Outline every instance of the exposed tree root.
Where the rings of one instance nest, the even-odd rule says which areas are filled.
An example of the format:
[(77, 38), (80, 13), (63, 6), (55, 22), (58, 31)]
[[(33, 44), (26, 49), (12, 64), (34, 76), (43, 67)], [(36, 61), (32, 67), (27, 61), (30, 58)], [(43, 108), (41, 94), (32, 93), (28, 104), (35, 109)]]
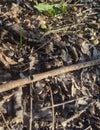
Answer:
[(35, 82), (41, 80), (45, 78), (51, 77), (59, 75), (73, 71), (78, 70), (84, 68), (93, 66), (98, 65), (100, 64), (100, 59), (95, 60), (76, 64), (64, 67), (63, 67), (53, 70), (38, 74), (34, 74), (33, 77), (33, 79), (30, 78), (30, 76), (23, 79), (19, 79), (14, 81), (11, 81), (5, 84), (0, 85), (0, 93), (6, 91), (10, 90), (14, 88), (21, 87), (25, 87), (22, 85), (24, 85)]

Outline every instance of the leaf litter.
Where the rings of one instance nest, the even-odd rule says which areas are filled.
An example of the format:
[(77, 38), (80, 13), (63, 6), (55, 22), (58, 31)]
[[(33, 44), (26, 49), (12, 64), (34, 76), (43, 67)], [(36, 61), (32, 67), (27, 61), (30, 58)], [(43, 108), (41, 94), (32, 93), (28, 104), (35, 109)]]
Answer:
[[(53, 0), (44, 1), (46, 0), (34, 1), (30, 0), (12, 1), (2, 0), (0, 3), (0, 85), (13, 81), (13, 80), (22, 79), (28, 76), (30, 76), (31, 81), (34, 77), (33, 74), (38, 74), (62, 67), (93, 60), (100, 59), (100, 2), (96, 0), (74, 0), (62, 1), (60, 4), (58, 0), (51, 1)], [(45, 129), (60, 130), (74, 130), (83, 129), (85, 130), (90, 129), (95, 130), (99, 130), (100, 126), (99, 121), (100, 123), (100, 65), (90, 67), (83, 69), (56, 76), (52, 76), (30, 84), (7, 91), (0, 93), (0, 129), (5, 129), (16, 130), (20, 129), (27, 130), (41, 130)], [(53, 7), (56, 5), (61, 5), (67, 8), (57, 15), (47, 15), (51, 13), (51, 12), (47, 10), (53, 10), (55, 14), (59, 11), (59, 6), (56, 8)], [(20, 34), (22, 31), (22, 43), (20, 47)], [(38, 12), (42, 7), (42, 11)]]

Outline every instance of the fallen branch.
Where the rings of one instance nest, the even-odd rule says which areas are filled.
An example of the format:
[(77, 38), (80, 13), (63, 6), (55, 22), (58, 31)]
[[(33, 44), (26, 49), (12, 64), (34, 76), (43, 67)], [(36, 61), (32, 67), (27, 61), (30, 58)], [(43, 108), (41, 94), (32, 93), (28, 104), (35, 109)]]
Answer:
[(42, 80), (42, 79), (55, 76), (58, 75), (59, 75), (73, 71), (88, 67), (98, 65), (100, 64), (100, 59), (98, 59), (96, 60), (90, 61), (76, 64), (64, 67), (59, 68), (57, 69), (42, 73), (39, 74), (35, 74), (33, 75), (33, 79), (30, 78), (30, 76), (23, 79), (19, 79), (14, 81), (11, 81), (5, 84), (0, 85), (0, 93), (6, 91), (10, 90), (17, 87), (22, 87), (27, 84)]

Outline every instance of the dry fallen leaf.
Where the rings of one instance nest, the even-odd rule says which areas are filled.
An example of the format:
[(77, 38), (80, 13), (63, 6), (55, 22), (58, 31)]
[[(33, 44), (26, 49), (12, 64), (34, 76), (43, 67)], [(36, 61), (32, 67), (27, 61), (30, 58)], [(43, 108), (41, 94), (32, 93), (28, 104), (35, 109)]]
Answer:
[(10, 58), (8, 57), (1, 51), (0, 54), (0, 61), (5, 67), (9, 68), (11, 66), (9, 65), (14, 65), (18, 63), (16, 62)]
[(12, 3), (11, 10), (12, 17), (15, 18), (17, 17), (20, 12), (21, 14), (21, 8), (18, 7), (20, 6), (16, 5), (18, 4)]

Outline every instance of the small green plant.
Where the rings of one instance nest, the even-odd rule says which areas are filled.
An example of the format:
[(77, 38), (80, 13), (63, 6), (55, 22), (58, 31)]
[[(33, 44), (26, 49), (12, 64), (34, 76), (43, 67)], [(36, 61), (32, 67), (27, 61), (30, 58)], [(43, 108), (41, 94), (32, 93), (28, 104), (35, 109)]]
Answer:
[(23, 39), (22, 29), (20, 27), (20, 43), (19, 44), (20, 48), (22, 48), (23, 42), (22, 37)]
[(60, 3), (54, 4), (42, 3), (40, 3), (34, 6), (34, 8), (35, 8), (40, 12), (46, 14), (50, 16), (55, 16), (62, 13), (66, 12), (66, 7), (65, 6), (61, 6), (61, 4)]

